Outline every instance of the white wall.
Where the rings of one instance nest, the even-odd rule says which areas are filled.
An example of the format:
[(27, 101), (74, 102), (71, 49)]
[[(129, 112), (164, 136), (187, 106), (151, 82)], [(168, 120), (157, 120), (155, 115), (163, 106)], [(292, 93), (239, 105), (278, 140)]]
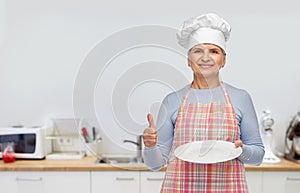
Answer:
[[(61, 0), (44, 1), (34, 0), (21, 1), (13, 0), (0, 0), (0, 84), (1, 88), (0, 101), (0, 126), (20, 124), (27, 125), (41, 125), (51, 118), (66, 117), (74, 117), (72, 100), (73, 89), (77, 74), (91, 52), (103, 40), (122, 30), (135, 26), (150, 24), (178, 28), (183, 20), (189, 17), (208, 12), (216, 12), (230, 22), (233, 29), (228, 48), (229, 52), (227, 65), (222, 74), (223, 80), (236, 86), (246, 89), (251, 93), (259, 117), (263, 109), (270, 109), (275, 119), (274, 130), (277, 150), (282, 151), (285, 130), (290, 119), (300, 108), (299, 98), (300, 94), (299, 84), (300, 80), (298, 73), (300, 69), (299, 58), (300, 30), (299, 19), (300, 13), (294, 1), (275, 2), (271, 1), (252, 1), (248, 2), (236, 1), (199, 1), (191, 0), (174, 2), (169, 0), (163, 1), (155, 0), (143, 2), (136, 0), (123, 1)], [(143, 128), (122, 128), (114, 118), (113, 112), (106, 112), (112, 109), (110, 101), (114, 86), (123, 75), (137, 64), (149, 61), (163, 61), (183, 72), (182, 77), (188, 77), (190, 72), (184, 63), (184, 57), (175, 54), (162, 49), (146, 47), (141, 49), (131, 50), (113, 60), (110, 65), (99, 79), (95, 88), (95, 104), (102, 107), (95, 108), (95, 112), (103, 121), (101, 133), (104, 137), (103, 150), (121, 151), (122, 139), (135, 137), (129, 133), (140, 133)], [(128, 107), (131, 113), (133, 125), (146, 125), (145, 113), (151, 109), (155, 112), (158, 106), (152, 103), (160, 101), (166, 93), (174, 89), (165, 84), (155, 81), (143, 82), (132, 91), (128, 101)], [(109, 140), (106, 135), (119, 136)], [(112, 146), (110, 140), (114, 141), (120, 146)], [(93, 119), (91, 123), (97, 125), (97, 120)], [(124, 148), (133, 148), (129, 143)], [(88, 118), (96, 116), (86, 115)], [(147, 97), (143, 98), (144, 93)]]
[(4, 41), (5, 33), (4, 35), (5, 29), (4, 31), (5, 27), (5, 3), (4, 1), (0, 1), (0, 29), (3, 29), (1, 30), (0, 31), (0, 44), (1, 46), (3, 39)]

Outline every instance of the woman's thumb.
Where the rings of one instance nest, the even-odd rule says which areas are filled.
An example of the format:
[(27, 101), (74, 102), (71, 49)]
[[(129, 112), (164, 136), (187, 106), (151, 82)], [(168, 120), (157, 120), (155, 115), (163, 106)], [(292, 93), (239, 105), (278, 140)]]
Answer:
[(147, 116), (148, 121), (150, 129), (151, 128), (155, 128), (155, 126), (152, 115), (149, 113)]

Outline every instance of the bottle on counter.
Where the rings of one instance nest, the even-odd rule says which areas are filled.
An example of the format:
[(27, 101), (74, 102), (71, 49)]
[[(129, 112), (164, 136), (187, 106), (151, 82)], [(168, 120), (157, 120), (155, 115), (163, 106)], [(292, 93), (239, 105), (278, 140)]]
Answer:
[(15, 160), (14, 144), (13, 142), (8, 142), (10, 143), (6, 143), (4, 146), (4, 150), (2, 154), (2, 160), (6, 163), (14, 162)]

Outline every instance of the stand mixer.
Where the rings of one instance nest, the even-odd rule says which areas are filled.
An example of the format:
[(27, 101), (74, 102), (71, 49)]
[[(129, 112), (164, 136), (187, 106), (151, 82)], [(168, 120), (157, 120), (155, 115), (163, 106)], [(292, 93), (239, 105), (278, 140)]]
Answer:
[(280, 161), (280, 159), (276, 156), (274, 154), (271, 149), (272, 135), (272, 128), (271, 128), (274, 124), (274, 120), (271, 116), (270, 114), (271, 114), (269, 110), (264, 110), (260, 120), (261, 127), (262, 127), (261, 131), (261, 135), (265, 149), (265, 154), (263, 159), (263, 163), (279, 163)]
[(298, 112), (293, 118), (286, 132), (285, 141), (286, 152), (284, 157), (289, 160), (293, 161), (297, 163), (300, 163), (300, 112)]

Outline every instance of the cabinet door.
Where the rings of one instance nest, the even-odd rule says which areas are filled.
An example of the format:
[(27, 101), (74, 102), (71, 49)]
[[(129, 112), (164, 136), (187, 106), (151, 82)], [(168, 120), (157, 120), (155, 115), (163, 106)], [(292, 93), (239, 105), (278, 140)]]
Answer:
[(0, 172), (0, 179), (1, 192), (18, 193), (46, 193), (61, 192), (65, 192), (80, 193), (85, 192), (90, 193), (90, 179), (89, 172)]
[(288, 173), (286, 178), (285, 179), (285, 193), (299, 193), (300, 191), (300, 172), (296, 173), (297, 172), (292, 172)]
[(148, 171), (150, 172), (141, 172), (141, 193), (159, 193), (161, 188), (162, 183), (164, 178), (165, 172), (152, 172)]
[(262, 172), (253, 172), (247, 171), (246, 174), (246, 178), (249, 192), (252, 193), (262, 193), (262, 179), (263, 175)]
[(15, 172), (11, 171), (13, 172), (1, 172), (0, 175), (1, 181), (0, 179), (1, 192), (18, 193), (43, 193), (45, 189), (44, 179), (43, 178), (39, 173), (27, 172)]
[(122, 172), (91, 172), (92, 192), (93, 193), (104, 193), (108, 192), (113, 193), (139, 193), (139, 172), (124, 171)]
[(264, 172), (263, 175), (263, 192), (266, 193), (272, 192), (273, 193), (299, 193), (300, 189), (300, 172)]
[(12, 172), (0, 171), (0, 180), (1, 178), (0, 182), (1, 192), (17, 193), (18, 192), (15, 181), (16, 179), (15, 180), (15, 175), (12, 174), (15, 172)]
[[(90, 193), (90, 172), (86, 171), (82, 172), (72, 171), (64, 172), (66, 171), (62, 172), (43, 172), (44, 186), (45, 187), (44, 192), (47, 193), (58, 193), (62, 192), (79, 193)], [(33, 193), (35, 192), (30, 192)]]

